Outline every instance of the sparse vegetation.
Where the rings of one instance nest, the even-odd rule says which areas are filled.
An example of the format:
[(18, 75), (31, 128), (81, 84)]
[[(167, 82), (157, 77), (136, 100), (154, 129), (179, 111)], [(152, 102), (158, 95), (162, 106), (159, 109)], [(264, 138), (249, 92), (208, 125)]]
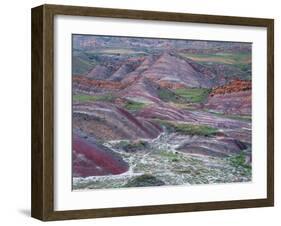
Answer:
[(182, 89), (177, 89), (174, 91), (176, 95), (177, 95), (182, 98), (183, 98), (188, 102), (196, 103), (200, 103), (204, 101), (207, 97), (211, 90), (206, 88), (186, 88)]
[(160, 124), (166, 126), (168, 129), (169, 130), (183, 134), (191, 135), (208, 136), (216, 135), (218, 133), (218, 129), (204, 125), (198, 125), (182, 123), (178, 123), (162, 120), (155, 120)]
[(145, 141), (130, 142), (128, 141), (120, 141), (116, 146), (116, 148), (125, 150), (127, 152), (131, 152), (140, 151), (145, 149), (149, 147), (149, 143)]
[(204, 110), (212, 114), (222, 117), (231, 119), (240, 120), (246, 121), (250, 121), (252, 120), (252, 116), (250, 115), (237, 115), (239, 114), (235, 115), (225, 114), (223, 113), (211, 111), (207, 109)]
[(242, 152), (236, 155), (232, 155), (234, 156), (229, 157), (229, 160), (232, 166), (237, 167), (242, 167), (247, 169), (251, 169), (251, 167), (247, 164), (246, 163), (246, 157), (245, 153)]
[(73, 57), (73, 72), (74, 76), (76, 74), (81, 75), (86, 73), (93, 68), (95, 64), (92, 62), (88, 60), (88, 61), (84, 59), (77, 57)]
[(182, 53), (181, 56), (192, 59), (192, 60), (200, 62), (212, 62), (216, 63), (233, 64), (247, 64), (251, 58), (251, 54), (249, 53), (223, 53), (203, 54), (198, 54), (186, 53)]
[(158, 92), (158, 96), (161, 100), (166, 102), (181, 103), (200, 103), (204, 101), (207, 97), (211, 90), (206, 88), (182, 88), (173, 90), (165, 89), (159, 89)]
[(156, 178), (156, 177), (149, 174), (144, 174), (131, 180), (123, 187), (139, 187), (156, 186), (161, 186), (166, 184), (162, 181)]
[(95, 58), (95, 56), (105, 55), (106, 56), (111, 55), (116, 56), (120, 56), (129, 57), (127, 56), (134, 57), (147, 55), (146, 51), (144, 50), (142, 51), (138, 49), (128, 48), (98, 48), (100, 49), (96, 49), (93, 51), (90, 50), (85, 52), (86, 54), (92, 58)]
[(177, 152), (173, 152), (164, 150), (160, 150), (159, 153), (160, 156), (168, 159), (172, 162), (179, 162), (180, 160), (181, 155)]
[(130, 111), (137, 111), (145, 107), (146, 105), (147, 107), (147, 104), (139, 102), (133, 101), (129, 100), (131, 101), (127, 101), (127, 102), (124, 107), (126, 107), (124, 108)]
[(239, 68), (240, 68), (241, 71), (246, 72), (247, 72), (251, 71), (251, 64), (236, 64), (238, 65), (234, 65)]
[(84, 52), (78, 50), (74, 50), (73, 52), (72, 63), (72, 71), (73, 75), (82, 75), (88, 73), (96, 64), (96, 62), (88, 57)]
[(158, 96), (162, 101), (169, 102), (180, 103), (184, 102), (184, 99), (182, 98), (174, 92), (168, 89), (164, 89), (162, 88), (158, 90)]
[(101, 101), (110, 102), (114, 101), (116, 97), (114, 95), (110, 94), (98, 95), (100, 96), (94, 95), (96, 96), (92, 95), (80, 94), (75, 94), (77, 95), (73, 95), (73, 100), (76, 101), (82, 102), (91, 101)]

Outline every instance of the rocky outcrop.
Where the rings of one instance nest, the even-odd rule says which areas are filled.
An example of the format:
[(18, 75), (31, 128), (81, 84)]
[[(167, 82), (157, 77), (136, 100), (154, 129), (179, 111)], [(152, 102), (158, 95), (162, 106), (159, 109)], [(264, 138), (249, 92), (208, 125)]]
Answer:
[(212, 90), (207, 101), (207, 103), (203, 106), (207, 109), (222, 113), (228, 114), (249, 115), (251, 114), (252, 98), (251, 85), (251, 81), (235, 80), (226, 85), (218, 87)]
[(179, 89), (186, 88), (186, 85), (185, 84), (180, 82), (160, 80), (160, 81), (155, 82), (162, 88), (171, 89)]
[(210, 96), (220, 95), (223, 94), (234, 93), (239, 92), (248, 91), (252, 89), (252, 85), (251, 81), (245, 80), (238, 80), (238, 79), (230, 82), (229, 84), (215, 88), (214, 88), (210, 94)]
[(235, 92), (223, 94), (219, 94), (212, 96), (209, 97), (207, 103), (203, 106), (207, 109), (212, 110), (216, 112), (221, 113), (233, 115), (250, 115), (251, 113), (251, 105), (252, 95), (251, 91), (242, 91), (238, 92)]
[(83, 93), (89, 93), (94, 92), (92, 93), (103, 91), (115, 91), (120, 90), (128, 86), (130, 84), (126, 83), (123, 83), (105, 80), (94, 80), (87, 78), (83, 76), (76, 76), (72, 78), (73, 85), (73, 89), (74, 93), (80, 92)]

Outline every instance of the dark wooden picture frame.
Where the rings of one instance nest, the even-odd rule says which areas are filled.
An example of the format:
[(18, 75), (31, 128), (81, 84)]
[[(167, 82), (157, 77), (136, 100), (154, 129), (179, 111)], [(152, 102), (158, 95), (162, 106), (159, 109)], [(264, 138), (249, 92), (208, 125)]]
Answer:
[[(45, 221), (58, 220), (90, 218), (153, 214), (195, 211), (227, 209), (274, 206), (274, 19), (269, 19), (204, 15), (130, 10), (116, 9), (83, 7), (52, 5), (43, 5), (32, 9), (32, 171), (32, 188), (31, 213), (32, 217)], [(54, 211), (54, 204), (54, 132), (54, 33), (54, 15), (90, 16), (101, 17), (135, 19), (165, 21), (188, 22), (213, 24), (234, 25), (263, 27), (267, 28), (267, 198), (263, 199), (255, 199), (232, 201), (204, 202), (205, 203), (187, 203), (163, 205), (114, 208), (88, 209), (63, 211)]]

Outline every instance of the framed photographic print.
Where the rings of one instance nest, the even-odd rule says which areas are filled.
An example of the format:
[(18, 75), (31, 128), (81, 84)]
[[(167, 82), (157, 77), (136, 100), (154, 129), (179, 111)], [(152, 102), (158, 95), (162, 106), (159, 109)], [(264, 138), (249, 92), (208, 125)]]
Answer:
[(196, 211), (273, 206), (274, 198), (274, 21), (270, 19), (218, 16), (69, 6), (43, 5), (32, 9), (32, 216), (41, 220), (58, 220)]

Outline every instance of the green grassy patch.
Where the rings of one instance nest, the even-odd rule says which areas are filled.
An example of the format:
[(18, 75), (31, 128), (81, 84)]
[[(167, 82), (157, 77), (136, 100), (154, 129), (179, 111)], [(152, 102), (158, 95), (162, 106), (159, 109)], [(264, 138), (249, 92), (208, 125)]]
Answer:
[(160, 150), (159, 155), (163, 157), (172, 158), (178, 157), (178, 154), (177, 154), (173, 152), (164, 150)]
[(204, 101), (206, 99), (210, 92), (210, 89), (204, 88), (182, 88), (180, 89), (171, 90), (167, 89), (162, 89), (158, 90), (158, 96), (161, 100), (165, 102), (182, 103), (200, 103)]
[(200, 103), (204, 101), (206, 99), (210, 92), (210, 89), (204, 88), (184, 88), (182, 89), (178, 89), (174, 90), (175, 94), (176, 94), (182, 98), (184, 98), (186, 101), (194, 103)]
[(211, 136), (215, 135), (219, 132), (218, 129), (204, 125), (198, 125), (182, 123), (178, 123), (169, 121), (161, 120), (155, 120), (160, 124), (166, 126), (168, 129), (169, 130), (173, 132), (177, 132), (183, 134), (192, 135), (207, 136)]
[(181, 159), (181, 155), (177, 152), (173, 152), (164, 150), (160, 150), (160, 152), (158, 154), (162, 157), (167, 158), (169, 161), (174, 162), (179, 162)]
[(237, 168), (238, 167), (242, 167), (246, 169), (251, 169), (251, 166), (245, 163), (246, 156), (242, 151), (240, 154), (234, 155), (230, 157), (229, 158), (230, 164), (235, 167)]
[(140, 110), (148, 105), (145, 103), (138, 102), (129, 100), (124, 106), (124, 108), (130, 111), (136, 111)]
[(92, 95), (80, 94), (76, 94), (74, 95), (73, 96), (73, 100), (76, 101), (82, 102), (93, 101), (98, 101), (111, 102), (115, 100), (116, 98), (115, 96), (111, 94), (99, 95), (100, 96), (96, 95)]
[(184, 102), (184, 99), (182, 98), (174, 92), (168, 89), (159, 89), (157, 93), (159, 98), (163, 101), (166, 102), (171, 102), (180, 103)]

